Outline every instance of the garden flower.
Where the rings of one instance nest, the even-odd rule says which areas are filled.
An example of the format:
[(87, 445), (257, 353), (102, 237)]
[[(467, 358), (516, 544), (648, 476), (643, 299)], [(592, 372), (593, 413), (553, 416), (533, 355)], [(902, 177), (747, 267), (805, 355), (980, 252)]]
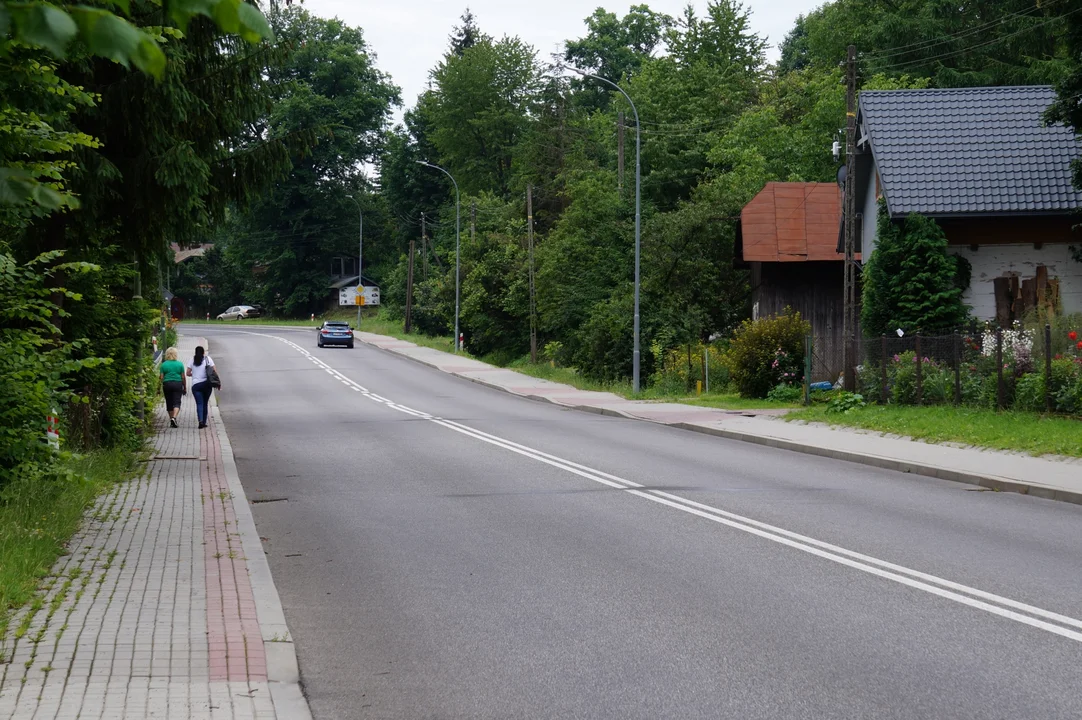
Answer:
[(1082, 341), (1079, 341), (1077, 345), (1075, 346), (1079, 349), (1082, 350)]
[(1073, 341), (1077, 340), (1078, 336), (1077, 332), (1072, 330), (1068, 334), (1069, 339)]

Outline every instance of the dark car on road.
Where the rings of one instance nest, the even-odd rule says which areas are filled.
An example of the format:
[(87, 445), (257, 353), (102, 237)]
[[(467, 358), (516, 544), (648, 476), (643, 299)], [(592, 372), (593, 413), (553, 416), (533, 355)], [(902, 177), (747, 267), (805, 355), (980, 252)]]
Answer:
[(354, 348), (354, 336), (353, 331), (348, 322), (340, 321), (324, 321), (318, 330), (317, 346), (322, 348), (327, 345), (344, 345), (349, 348)]

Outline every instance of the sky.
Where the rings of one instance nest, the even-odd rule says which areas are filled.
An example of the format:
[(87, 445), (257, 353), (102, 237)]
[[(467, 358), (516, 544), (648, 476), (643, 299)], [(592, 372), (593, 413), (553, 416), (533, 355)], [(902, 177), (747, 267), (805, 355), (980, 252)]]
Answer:
[[(517, 36), (534, 47), (543, 60), (562, 50), (563, 41), (584, 37), (587, 31), (584, 21), (598, 5), (622, 17), (632, 4), (647, 4), (655, 11), (677, 16), (689, 2), (685, 0), (636, 0), (632, 2), (553, 0), (530, 2), (523, 0), (388, 0), (360, 2), (356, 0), (306, 0), (304, 6), (315, 15), (339, 18), (351, 25), (363, 28), (367, 43), (377, 56), (377, 66), (401, 88), (404, 106), (412, 106), (427, 84), (429, 71), (437, 65), (448, 47), (448, 37), (468, 5), (482, 31), (494, 37)], [(777, 47), (791, 28), (797, 16), (806, 13), (823, 4), (824, 0), (744, 0), (744, 6), (751, 10), (751, 28), (769, 41), (768, 59), (773, 62), (778, 56)], [(692, 0), (691, 4), (702, 14), (707, 0)], [(402, 115), (401, 107), (395, 114), (396, 122)]]

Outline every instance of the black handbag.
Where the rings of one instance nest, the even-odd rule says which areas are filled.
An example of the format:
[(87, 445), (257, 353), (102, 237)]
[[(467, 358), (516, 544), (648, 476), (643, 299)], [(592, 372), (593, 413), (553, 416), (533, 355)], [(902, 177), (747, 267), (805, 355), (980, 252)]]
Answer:
[(207, 367), (207, 377), (213, 389), (220, 389), (221, 385), (220, 378), (214, 366), (211, 365)]

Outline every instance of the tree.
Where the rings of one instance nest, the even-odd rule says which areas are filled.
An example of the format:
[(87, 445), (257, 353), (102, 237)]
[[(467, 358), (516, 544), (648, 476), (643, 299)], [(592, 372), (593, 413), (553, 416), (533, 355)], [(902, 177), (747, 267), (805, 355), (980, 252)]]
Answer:
[(461, 17), (461, 25), (454, 27), (450, 39), (450, 53), (461, 57), (465, 52), (483, 40), (488, 38), (481, 31), (476, 23), (476, 18), (468, 7)]
[(505, 38), (496, 42), (484, 38), (460, 56), (448, 54), (432, 74), (435, 87), (421, 106), (431, 127), (429, 137), (441, 160), (458, 180), (462, 191), (468, 193), (488, 191), (505, 196), (511, 188), (515, 148), (525, 134), (528, 123), (527, 112), (540, 86), (540, 73), (534, 49), (517, 38)]
[[(23, 74), (22, 80), (32, 79), (32, 84), (55, 85), (49, 73), (38, 72), (49, 63), (39, 55), (24, 52), (25, 48), (42, 48), (59, 60), (66, 59), (69, 47), (77, 40), (81, 49), (92, 57), (105, 58), (126, 68), (133, 66), (160, 80), (165, 71), (166, 55), (160, 45), (179, 38), (192, 20), (200, 15), (210, 19), (224, 32), (238, 35), (253, 44), (272, 36), (268, 23), (256, 7), (241, 0), (174, 0), (167, 5), (167, 15), (176, 27), (138, 27), (107, 9), (67, 3), (3, 0), (0, 4), (0, 69)], [(51, 210), (75, 205), (72, 195), (64, 193), (62, 171), (66, 166), (55, 163), (32, 163), (0, 164), (0, 206), (29, 204)], [(23, 136), (44, 132), (45, 138), (20, 149), (22, 155), (53, 155), (93, 145), (76, 133), (58, 134), (47, 124), (42, 127), (33, 107), (8, 106), (5, 102), (0, 108), (0, 117), (12, 122), (12, 135)], [(130, 0), (118, 0), (109, 4), (126, 12), (130, 7)], [(90, 96), (77, 97), (77, 103), (86, 104)], [(0, 159), (9, 153), (0, 146)]]
[(892, 333), (898, 328), (910, 334), (920, 332), (928, 334), (945, 333), (963, 324), (968, 314), (961, 298), (964, 291), (955, 281), (959, 266), (947, 252), (947, 242), (945, 234), (935, 221), (914, 213), (901, 222), (891, 220), (884, 202), (880, 202), (876, 248), (865, 264), (863, 279), (862, 327), (866, 335), (873, 336)]
[(314, 132), (319, 141), (290, 154), (288, 176), (238, 218), (239, 231), (229, 246), (237, 268), (248, 274), (258, 267), (260, 282), (249, 294), (267, 308), (291, 314), (319, 311), (327, 301), (332, 258), (356, 258), (358, 230), (357, 205), (347, 196), (352, 195), (364, 206), (366, 246), (375, 251), (386, 224), (364, 176), (363, 165), (374, 162), (382, 153), (389, 110), (398, 102), (398, 90), (375, 65), (360, 29), (349, 27), (339, 20), (319, 18), (300, 8), (290, 8), (277, 17), (280, 38), (294, 48), (281, 67), (270, 72), (274, 101), (263, 120), (268, 137), (279, 140)]
[[(1077, 135), (1082, 134), (1082, 19), (1078, 16), (1082, 8), (1082, 0), (1069, 0), (1062, 10), (1063, 14), (1070, 14), (1066, 22), (1065, 42), (1067, 51), (1066, 72), (1056, 86), (1057, 100), (1049, 109), (1046, 115), (1047, 122), (1059, 122), (1071, 128)], [(1075, 187), (1082, 188), (1082, 163), (1077, 158), (1073, 163)], [(1082, 263), (1082, 250), (1076, 250), (1076, 258)]]

